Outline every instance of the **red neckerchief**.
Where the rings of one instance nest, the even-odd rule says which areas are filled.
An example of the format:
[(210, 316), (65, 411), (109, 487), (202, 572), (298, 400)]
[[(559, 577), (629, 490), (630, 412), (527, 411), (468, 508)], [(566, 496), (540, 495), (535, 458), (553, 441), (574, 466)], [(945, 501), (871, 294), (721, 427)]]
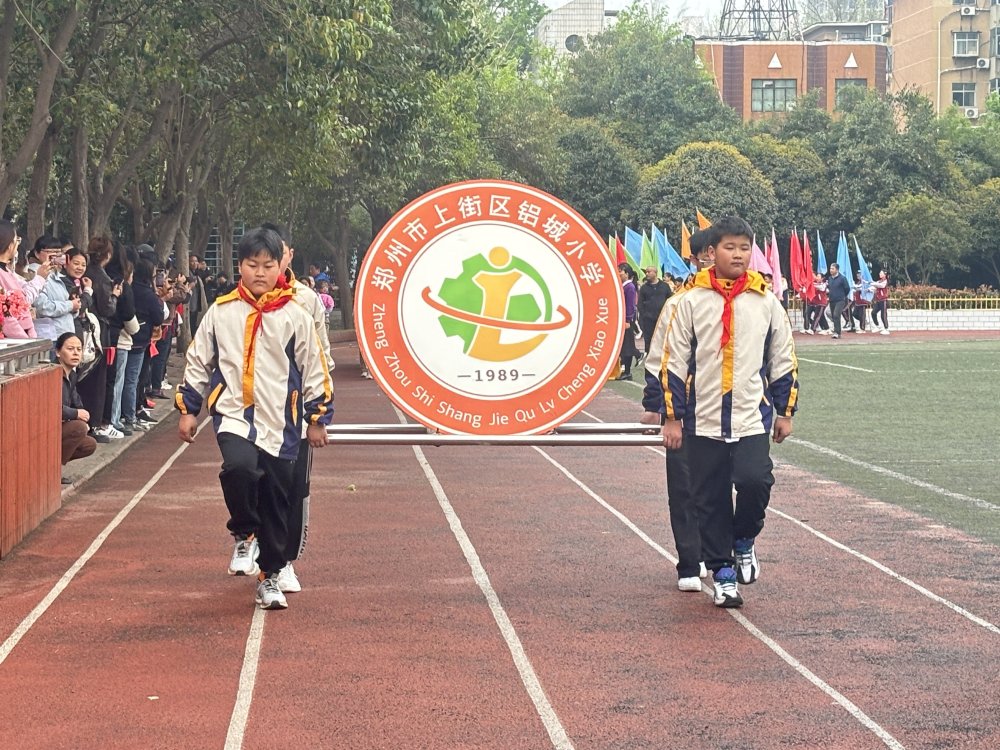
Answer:
[(246, 288), (241, 280), (238, 284), (237, 289), (240, 298), (252, 307), (254, 311), (251, 315), (252, 321), (252, 330), (248, 347), (245, 357), (245, 363), (253, 363), (256, 338), (262, 326), (263, 314), (280, 309), (294, 298), (294, 291), (289, 285), (284, 277), (279, 276), (276, 287), (259, 298), (255, 298)]
[(724, 303), (722, 318), (722, 324), (723, 328), (721, 340), (721, 345), (724, 349), (731, 339), (732, 333), (733, 311), (732, 300), (747, 288), (748, 277), (746, 273), (733, 282), (732, 286), (727, 290), (717, 279), (715, 267), (709, 270), (709, 278), (713, 289), (723, 297)]

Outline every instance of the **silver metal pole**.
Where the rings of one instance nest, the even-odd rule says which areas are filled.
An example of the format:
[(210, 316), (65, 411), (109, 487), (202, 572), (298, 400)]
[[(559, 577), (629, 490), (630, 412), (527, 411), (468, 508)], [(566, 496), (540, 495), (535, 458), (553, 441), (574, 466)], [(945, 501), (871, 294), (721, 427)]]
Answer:
[(343, 424), (327, 427), (328, 439), (331, 444), (451, 446), (593, 446), (622, 447), (662, 446), (662, 441), (657, 427), (632, 423), (623, 424), (605, 423), (584, 424), (573, 423), (561, 425), (554, 432), (542, 435), (456, 435), (432, 433), (421, 425), (407, 424)]

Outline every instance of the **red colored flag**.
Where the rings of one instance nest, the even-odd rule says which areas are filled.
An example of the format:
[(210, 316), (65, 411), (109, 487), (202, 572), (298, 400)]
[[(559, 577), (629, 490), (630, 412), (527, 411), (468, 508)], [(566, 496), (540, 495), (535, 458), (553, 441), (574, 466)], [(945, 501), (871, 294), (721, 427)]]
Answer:
[(812, 269), (813, 265), (812, 253), (808, 236), (808, 232), (804, 232), (804, 244), (802, 250), (803, 293), (802, 298), (807, 301), (813, 298), (815, 294), (814, 281)]
[(616, 233), (615, 237), (616, 253), (616, 266), (627, 262), (625, 250), (624, 246)]

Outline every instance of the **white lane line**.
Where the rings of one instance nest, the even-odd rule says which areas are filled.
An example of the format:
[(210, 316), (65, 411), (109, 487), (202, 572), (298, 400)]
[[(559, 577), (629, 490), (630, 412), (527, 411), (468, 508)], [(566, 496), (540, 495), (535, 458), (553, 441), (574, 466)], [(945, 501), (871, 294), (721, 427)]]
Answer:
[(799, 438), (791, 437), (787, 441), (849, 464), (860, 467), (872, 472), (884, 475), (934, 493), (947, 498), (961, 501), (982, 509), (996, 512), (1000, 510), (1000, 505), (992, 503), (982, 499), (954, 492), (930, 483), (872, 464), (851, 457), (833, 450)]
[[(419, 446), (412, 446), (415, 455), (435, 495), (453, 533), (469, 565), (475, 580), (486, 600), (521, 678), (523, 684), (556, 750), (574, 750), (574, 747), (549, 700), (526, 653), (513, 625), (504, 609), (473, 544), (465, 532), (460, 520), (437, 477)], [(398, 418), (401, 423), (407, 422), (404, 415), (394, 406)]]
[[(118, 513), (98, 535), (83, 554), (78, 558), (54, 585), (48, 593), (21, 622), (12, 633), (0, 646), (0, 665), (2, 665), (13, 649), (67, 587), (81, 569), (97, 552), (109, 536), (125, 519), (136, 506), (164, 475), (189, 445), (185, 442), (170, 457), (164, 464)], [(198, 434), (212, 420), (206, 420), (198, 428)]]
[[(799, 526), (829, 544), (859, 559), (911, 588), (932, 600), (945, 606), (976, 624), (1000, 636), (1000, 630), (997, 626), (954, 603), (938, 595), (933, 592), (874, 559), (838, 541), (803, 522), (777, 509), (773, 504), (768, 506), (769, 511)], [(665, 458), (665, 450), (649, 446), (645, 447), (660, 456)], [(580, 412), (598, 422), (604, 422), (594, 415), (586, 411)]]
[(240, 675), (237, 695), (227, 734), (224, 750), (241, 750), (251, 705), (257, 673), (264, 628), (264, 610), (255, 608), (246, 645), (244, 660)]
[(797, 519), (769, 505), (768, 510), (797, 525), (831, 545), (861, 560), (915, 590), (926, 597), (945, 606), (969, 620), (995, 634), (1000, 635), (1000, 628), (988, 621), (970, 612), (909, 579), (881, 563), (837, 541)]
[[(745, 616), (733, 609), (725, 609), (731, 616), (752, 635), (776, 654), (787, 664), (812, 684), (830, 697), (860, 723), (882, 740), (885, 745), (893, 750), (904, 750), (904, 746), (845, 696), (824, 681), (789, 653), (775, 641), (752, 624)], [(661, 555), (673, 563), (678, 563), (677, 559), (654, 541), (623, 514), (608, 503), (539, 447), (534, 449), (583, 491), (611, 513), (641, 539)], [(706, 586), (702, 589), (711, 597), (712, 591)]]
[(819, 364), (842, 368), (874, 374), (876, 371), (874, 370), (830, 362), (804, 358), (799, 355), (798, 360), (815, 364)]
[[(795, 437), (788, 437), (788, 442), (808, 448), (812, 450), (839, 460), (926, 490), (947, 498), (961, 501), (982, 509), (996, 512), (1000, 510), (1000, 504), (995, 504), (982, 499), (954, 492), (930, 483), (872, 464), (859, 460), (820, 445)], [(640, 384), (629, 381), (623, 381), (636, 387), (643, 388)]]

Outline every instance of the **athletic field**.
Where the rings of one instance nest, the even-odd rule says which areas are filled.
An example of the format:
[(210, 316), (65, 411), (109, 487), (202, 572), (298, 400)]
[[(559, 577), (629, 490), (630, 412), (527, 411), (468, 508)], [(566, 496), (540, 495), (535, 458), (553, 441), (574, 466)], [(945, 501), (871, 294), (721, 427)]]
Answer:
[[(232, 547), (218, 483), (220, 455), (205, 421), (194, 445), (179, 444), (172, 416), (64, 500), (64, 506), (0, 563), (0, 688), (2, 745), (23, 750), (75, 748), (458, 750), (857, 750), (1000, 747), (1000, 577), (997, 573), (996, 403), (988, 398), (1000, 350), (1000, 340), (896, 335), (801, 340), (802, 407), (794, 441), (774, 448), (776, 484), (758, 549), (762, 577), (741, 591), (747, 603), (740, 611), (715, 608), (708, 592), (679, 592), (666, 504), (663, 448), (330, 446), (314, 454), (309, 543), (296, 569), (304, 588), (278, 613), (255, 609), (252, 581), (225, 575)], [(398, 422), (400, 414), (359, 370), (357, 347), (335, 346), (338, 423)], [(640, 417), (639, 384), (609, 383), (574, 421), (630, 422)]]
[[(885, 502), (899, 505), (994, 544), (1000, 544), (1000, 463), (996, 454), (1000, 443), (1000, 339), (965, 339), (963, 333), (952, 333), (953, 341), (939, 337), (925, 339), (919, 334), (894, 334), (890, 336), (845, 333), (842, 340), (795, 335), (800, 367), (800, 413), (792, 440), (771, 450), (775, 459), (801, 468)], [(611, 387), (638, 400), (642, 392), (635, 384), (615, 383)]]

